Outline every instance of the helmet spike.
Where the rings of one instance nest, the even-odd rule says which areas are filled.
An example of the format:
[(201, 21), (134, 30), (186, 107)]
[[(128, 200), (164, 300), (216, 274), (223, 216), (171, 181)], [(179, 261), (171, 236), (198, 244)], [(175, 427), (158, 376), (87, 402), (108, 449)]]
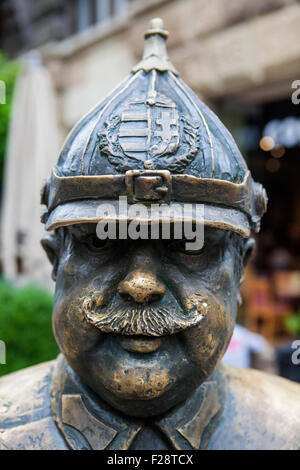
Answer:
[(152, 70), (157, 70), (162, 72), (167, 71), (171, 71), (177, 75), (177, 71), (169, 59), (166, 47), (166, 40), (169, 33), (164, 28), (163, 20), (160, 18), (155, 18), (150, 21), (148, 29), (145, 33), (145, 40), (142, 61), (132, 69), (133, 73), (143, 69), (146, 73)]
[(150, 20), (148, 29), (145, 33), (145, 38), (149, 37), (149, 36), (158, 34), (166, 38), (168, 37), (169, 33), (164, 28), (164, 24), (162, 19), (160, 18), (152, 18), (154, 19)]

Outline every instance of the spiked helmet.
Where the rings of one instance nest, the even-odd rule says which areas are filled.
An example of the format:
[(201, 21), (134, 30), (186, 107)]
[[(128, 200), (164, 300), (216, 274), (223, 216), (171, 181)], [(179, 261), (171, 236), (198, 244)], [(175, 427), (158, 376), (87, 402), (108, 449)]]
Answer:
[(162, 20), (154, 18), (145, 34), (145, 46), (142, 60), (116, 89), (77, 123), (67, 138), (57, 164), (42, 191), (42, 202), (47, 208), (42, 217), (48, 231), (62, 226), (100, 221), (97, 212), (98, 204), (110, 203), (116, 206), (120, 196), (127, 196), (128, 205), (136, 203), (169, 205), (191, 203), (204, 205), (204, 225), (235, 231), (244, 237), (249, 237), (252, 230), (259, 231), (261, 217), (266, 210), (267, 198), (264, 188), (253, 180), (246, 164), (231, 135), (217, 117), (188, 87), (179, 77), (166, 52), (166, 41), (168, 34), (164, 29)]

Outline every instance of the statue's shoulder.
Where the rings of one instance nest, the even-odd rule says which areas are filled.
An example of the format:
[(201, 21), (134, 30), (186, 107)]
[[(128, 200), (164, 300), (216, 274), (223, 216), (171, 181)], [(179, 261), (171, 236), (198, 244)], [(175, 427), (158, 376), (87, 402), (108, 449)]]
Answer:
[(300, 449), (300, 384), (274, 375), (251, 369), (241, 369), (225, 366), (225, 370), (228, 381), (228, 387), (227, 400), (223, 416), (212, 443), (213, 447), (217, 448), (222, 445), (229, 449)]
[(46, 449), (59, 448), (63, 443), (52, 418), (50, 398), (50, 383), (55, 361), (50, 361), (1, 377), (0, 378), (0, 449)]

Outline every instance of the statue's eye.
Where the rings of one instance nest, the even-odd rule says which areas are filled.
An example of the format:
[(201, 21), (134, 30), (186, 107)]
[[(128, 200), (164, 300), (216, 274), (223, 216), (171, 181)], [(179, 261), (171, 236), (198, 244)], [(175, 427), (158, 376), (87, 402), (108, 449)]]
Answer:
[(194, 243), (183, 238), (183, 240), (175, 240), (169, 243), (168, 246), (168, 250), (172, 252), (180, 252), (187, 255), (197, 255), (202, 254), (205, 249), (205, 244), (204, 242), (203, 246), (199, 249), (196, 248), (197, 245), (195, 245), (195, 249), (191, 249), (189, 245)]
[(91, 234), (93, 235), (89, 235), (86, 239), (86, 245), (92, 250), (96, 251), (100, 251), (105, 248), (107, 248), (109, 240), (108, 239), (102, 240), (95, 234)]

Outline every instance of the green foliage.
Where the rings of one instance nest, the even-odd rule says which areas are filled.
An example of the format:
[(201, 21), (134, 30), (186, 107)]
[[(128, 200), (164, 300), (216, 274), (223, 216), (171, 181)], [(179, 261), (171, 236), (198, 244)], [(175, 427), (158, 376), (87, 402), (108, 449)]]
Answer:
[(3, 177), (3, 173), (4, 159), (7, 141), (7, 137), (11, 112), (13, 93), (16, 78), (18, 73), (19, 67), (18, 62), (8, 60), (0, 51), (0, 80), (5, 83), (6, 93), (6, 104), (0, 104), (0, 182), (2, 182)]
[(286, 319), (285, 324), (288, 331), (290, 333), (297, 336), (298, 335), (300, 335), (300, 312), (299, 310), (296, 314), (292, 314)]
[(6, 343), (6, 364), (0, 364), (0, 375), (4, 375), (8, 373), (37, 363), (55, 358), (58, 353), (58, 349), (53, 334), (51, 324), (51, 314), (53, 302), (53, 296), (46, 291), (35, 285), (30, 285), (21, 288), (17, 288), (0, 279), (0, 339)]

